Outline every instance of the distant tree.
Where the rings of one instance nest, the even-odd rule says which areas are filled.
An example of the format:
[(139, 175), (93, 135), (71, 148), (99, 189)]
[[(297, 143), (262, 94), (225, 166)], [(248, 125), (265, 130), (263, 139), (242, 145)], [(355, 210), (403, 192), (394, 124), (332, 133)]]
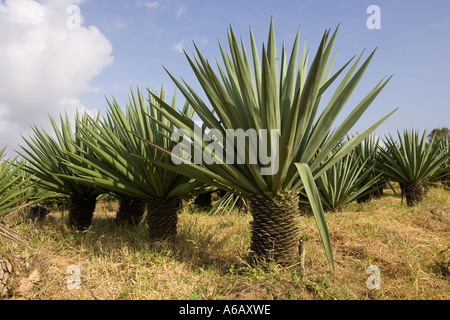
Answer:
[(437, 137), (442, 137), (442, 138), (446, 137), (450, 143), (450, 129), (444, 127), (440, 129), (433, 129), (428, 135), (428, 139), (430, 142), (433, 138), (434, 137), (439, 138)]

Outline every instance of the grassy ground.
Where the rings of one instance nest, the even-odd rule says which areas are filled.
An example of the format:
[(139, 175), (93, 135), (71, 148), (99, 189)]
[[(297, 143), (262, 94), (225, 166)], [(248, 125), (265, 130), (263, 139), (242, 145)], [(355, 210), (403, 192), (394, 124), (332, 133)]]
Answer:
[[(249, 225), (251, 217), (238, 212), (211, 217), (187, 205), (180, 214), (179, 231), (176, 249), (149, 247), (147, 239), (147, 230), (145, 224), (132, 228), (120, 228), (115, 225), (113, 219), (117, 205), (113, 203), (98, 203), (92, 228), (83, 233), (75, 232), (65, 225), (66, 211), (55, 211), (34, 227), (29, 221), (16, 224), (13, 229), (31, 240), (29, 249), (0, 237), (0, 257), (12, 253), (30, 261), (33, 271), (22, 291), (12, 299), (253, 299), (450, 299), (449, 269), (450, 265), (450, 191), (430, 189), (427, 199), (420, 205), (412, 209), (401, 204), (400, 196), (387, 189), (383, 198), (361, 205), (353, 204), (338, 212), (327, 214), (335, 261), (335, 271), (330, 271), (313, 217), (302, 217), (304, 229), (309, 239), (303, 274), (300, 262), (285, 269), (277, 266), (251, 267), (245, 263), (250, 238)], [(369, 289), (367, 283), (370, 276), (365, 270), (373, 264), (381, 269), (379, 290)], [(68, 285), (73, 278), (68, 271), (70, 265), (79, 266), (81, 273), (80, 289), (69, 290)]]

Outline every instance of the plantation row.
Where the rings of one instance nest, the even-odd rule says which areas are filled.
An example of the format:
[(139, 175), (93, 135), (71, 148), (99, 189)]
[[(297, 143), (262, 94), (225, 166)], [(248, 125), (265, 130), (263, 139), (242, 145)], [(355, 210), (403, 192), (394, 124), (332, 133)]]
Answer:
[[(77, 115), (72, 129), (70, 118), (61, 116), (59, 125), (52, 117), (53, 132), (46, 132), (35, 126), (33, 136), (26, 138), (18, 159), (2, 161), (0, 176), (0, 216), (19, 208), (29, 201), (41, 202), (46, 199), (69, 198), (69, 223), (80, 231), (89, 228), (98, 196), (109, 193), (121, 201), (116, 222), (132, 225), (140, 222), (146, 208), (150, 241), (173, 241), (177, 234), (179, 199), (218, 190), (242, 197), (248, 203), (252, 217), (251, 257), (257, 259), (270, 259), (281, 264), (289, 264), (297, 255), (302, 232), (298, 220), (303, 202), (310, 206), (315, 217), (328, 259), (333, 262), (331, 246), (323, 208), (333, 210), (353, 201), (367, 201), (387, 183), (399, 182), (409, 206), (420, 202), (428, 184), (450, 176), (450, 153), (447, 139), (428, 138), (426, 133), (408, 132), (384, 139), (382, 144), (371, 133), (394, 112), (385, 116), (365, 131), (351, 137), (346, 136), (390, 79), (380, 81), (339, 125), (334, 122), (356, 87), (373, 57), (374, 52), (360, 65), (364, 52), (333, 73), (335, 57), (332, 53), (337, 32), (326, 31), (310, 65), (306, 44), (300, 49), (298, 32), (289, 59), (283, 44), (281, 56), (277, 55), (274, 29), (271, 22), (268, 40), (259, 56), (253, 35), (250, 30), (252, 57), (248, 57), (244, 44), (240, 45), (232, 29), (228, 32), (229, 52), (220, 46), (224, 66), (217, 65), (219, 76), (197, 49), (198, 58), (187, 58), (209, 102), (210, 108), (187, 83), (182, 83), (169, 73), (186, 102), (181, 110), (177, 109), (175, 96), (171, 102), (166, 102), (164, 91), (156, 93), (149, 91), (146, 97), (142, 91), (131, 92), (130, 101), (124, 110), (115, 99), (108, 101), (107, 117)], [(176, 165), (172, 162), (172, 151), (177, 142), (170, 138), (176, 129), (183, 129), (193, 137), (199, 132), (214, 142), (213, 128), (224, 134), (229, 129), (278, 130), (280, 144), (275, 144), (272, 137), (266, 136), (267, 149), (278, 154), (279, 170), (272, 175), (261, 175), (262, 163), (209, 163), (195, 164), (187, 162)], [(341, 80), (320, 115), (321, 99), (341, 75)], [(189, 148), (216, 156), (209, 150), (211, 142), (196, 144), (192, 140)], [(233, 157), (246, 159), (254, 146), (247, 145), (245, 151), (235, 147)], [(203, 121), (203, 127), (196, 127), (195, 115)], [(187, 157), (180, 152), (179, 158)]]

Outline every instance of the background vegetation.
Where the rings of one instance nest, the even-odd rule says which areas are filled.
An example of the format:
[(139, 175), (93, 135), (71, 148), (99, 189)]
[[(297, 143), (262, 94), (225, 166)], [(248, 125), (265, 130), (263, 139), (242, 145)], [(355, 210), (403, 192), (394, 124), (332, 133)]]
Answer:
[[(29, 276), (12, 299), (282, 299), (450, 299), (449, 265), (450, 192), (442, 188), (431, 188), (422, 204), (412, 207), (401, 204), (400, 190), (396, 184), (395, 190), (387, 188), (383, 197), (364, 204), (353, 203), (327, 215), (335, 262), (335, 272), (331, 271), (323, 251), (321, 240), (313, 217), (301, 216), (301, 223), (308, 237), (308, 245), (303, 271), (301, 263), (286, 268), (271, 264), (256, 267), (246, 264), (245, 259), (250, 244), (249, 215), (235, 209), (223, 215), (211, 216), (188, 202), (179, 215), (179, 229), (175, 247), (155, 248), (147, 241), (148, 234), (145, 224), (130, 227), (117, 227), (114, 221), (118, 202), (100, 201), (94, 215), (92, 227), (81, 234), (66, 225), (67, 211), (58, 208), (37, 225), (19, 220), (15, 230), (29, 239), (29, 248), (0, 237), (0, 257), (13, 254), (30, 262)], [(72, 290), (67, 289), (67, 268), (71, 265), (79, 265), (81, 272), (81, 288)], [(366, 283), (369, 276), (365, 271), (372, 264), (381, 268), (381, 289), (369, 290)]]
[[(280, 61), (277, 56), (274, 28), (271, 22), (267, 44), (262, 47), (261, 61), (250, 29), (251, 57), (239, 42), (232, 29), (228, 31), (229, 52), (220, 47), (224, 66), (217, 65), (219, 76), (197, 49), (197, 57), (187, 58), (213, 110), (185, 83), (181, 83), (169, 74), (186, 101), (181, 111), (176, 108), (176, 96), (168, 104), (163, 89), (158, 94), (148, 90), (148, 98), (138, 89), (124, 110), (113, 98), (106, 118), (77, 115), (73, 126), (68, 116), (60, 118), (60, 125), (50, 117), (53, 132), (48, 133), (33, 126), (34, 136), (26, 138), (20, 160), (1, 159), (0, 166), (0, 298), (57, 299), (420, 299), (447, 299), (449, 295), (450, 149), (448, 128), (436, 129), (430, 133), (405, 130), (396, 137), (375, 138), (370, 134), (396, 110), (383, 117), (366, 130), (351, 137), (346, 136), (391, 78), (380, 80), (339, 125), (335, 121), (363, 76), (375, 52), (362, 61), (363, 53), (334, 72), (333, 45), (337, 32), (326, 31), (309, 68), (306, 47), (300, 48), (298, 32), (290, 57), (283, 44)], [(269, 137), (259, 130), (257, 137), (277, 156), (278, 170), (272, 174), (263, 174), (264, 162), (250, 163), (248, 155), (255, 154), (256, 144), (252, 143), (226, 150), (232, 157), (245, 159), (244, 163), (217, 163), (218, 149), (212, 152), (205, 140), (224, 145), (219, 137), (229, 130), (271, 129)], [(187, 161), (177, 164), (171, 161), (176, 143), (208, 155), (200, 165)], [(367, 268), (374, 265), (381, 269), (381, 287), (376, 291), (369, 287)], [(342, 77), (323, 111), (319, 112), (323, 95), (342, 73)], [(79, 287), (71, 288), (74, 265), (81, 273)], [(192, 137), (182, 142), (172, 141), (173, 132)], [(184, 150), (177, 155), (179, 160), (189, 160), (189, 153)], [(201, 128), (193, 121), (195, 113), (204, 122)]]

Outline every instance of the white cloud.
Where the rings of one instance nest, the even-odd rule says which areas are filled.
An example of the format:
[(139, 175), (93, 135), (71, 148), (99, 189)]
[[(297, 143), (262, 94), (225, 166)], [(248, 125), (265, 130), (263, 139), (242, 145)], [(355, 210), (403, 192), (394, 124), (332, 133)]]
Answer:
[(176, 51), (181, 53), (182, 52), (183, 52), (184, 41), (179, 41), (181, 42), (175, 43), (172, 47), (172, 49)]
[(177, 9), (176, 13), (176, 17), (179, 18), (187, 12), (186, 8), (183, 6), (179, 6)]
[(160, 3), (157, 1), (137, 1), (135, 4), (136, 7), (146, 7), (151, 9), (155, 9), (159, 7), (160, 7)]
[(48, 115), (56, 116), (66, 111), (70, 114), (77, 110), (88, 110), (76, 97), (85, 90), (96, 90), (89, 87), (89, 81), (101, 73), (103, 69), (112, 62), (112, 46), (99, 29), (93, 26), (86, 27), (82, 25), (75, 29), (69, 29), (66, 22), (70, 15), (65, 11), (69, 5), (79, 5), (82, 0), (45, 0), (41, 1), (29, 0), (7, 0), (0, 3), (0, 149), (7, 145), (9, 149), (17, 149), (17, 144), (23, 144), (20, 135), (31, 134), (30, 125), (34, 124), (40, 127), (49, 128)]

